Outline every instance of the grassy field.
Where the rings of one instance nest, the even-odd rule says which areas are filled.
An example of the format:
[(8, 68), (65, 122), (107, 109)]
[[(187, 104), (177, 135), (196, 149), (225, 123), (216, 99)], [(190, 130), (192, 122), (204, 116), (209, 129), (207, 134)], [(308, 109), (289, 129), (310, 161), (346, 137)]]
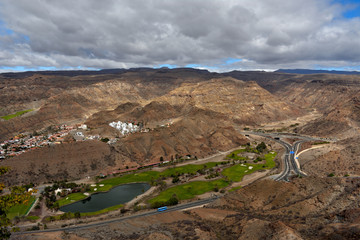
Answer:
[(237, 186), (239, 187), (234, 187), (229, 190), (228, 192), (232, 192), (242, 188), (242, 186)]
[(118, 177), (103, 180), (98, 184), (104, 184), (104, 187), (103, 187), (99, 189), (104, 189), (109, 190), (113, 187), (119, 185), (128, 183), (141, 182), (151, 182), (152, 178), (154, 180), (158, 178), (160, 174), (160, 172), (154, 171), (147, 171), (145, 172), (144, 172), (128, 174)]
[[(101, 192), (105, 192), (116, 186), (129, 183), (141, 182), (145, 182), (149, 183), (161, 177), (169, 177), (173, 175), (184, 174), (196, 173), (199, 169), (210, 168), (215, 166), (219, 163), (211, 162), (210, 163), (198, 165), (191, 164), (183, 166), (172, 168), (167, 169), (162, 172), (154, 171), (149, 171), (137, 173), (128, 174), (118, 177), (106, 179), (96, 184), (96, 187), (91, 187), (90, 193)], [(68, 195), (68, 196), (57, 201), (60, 207), (74, 202), (82, 200), (88, 197), (82, 193), (73, 193)], [(94, 189), (96, 188), (98, 189), (95, 192)], [(102, 184), (105, 186), (100, 186)]]
[(161, 177), (169, 177), (173, 175), (189, 174), (194, 173), (201, 169), (214, 167), (219, 163), (211, 162), (210, 163), (198, 165), (191, 164), (183, 166), (171, 168), (167, 169), (162, 172), (153, 171), (149, 171), (137, 173), (128, 174), (118, 177), (107, 179), (98, 183), (100, 184), (104, 184), (104, 186), (98, 188), (98, 191), (106, 191), (110, 189), (115, 186), (122, 184), (138, 182), (146, 182), (150, 183), (153, 180), (155, 180)]
[(57, 201), (59, 203), (59, 207), (69, 204), (73, 203), (74, 202), (82, 200), (87, 198), (89, 196), (87, 196), (82, 193), (71, 193), (73, 194), (69, 194), (68, 196)]
[(275, 167), (276, 165), (275, 161), (274, 160), (277, 154), (276, 152), (270, 152), (264, 155), (264, 156), (266, 163), (265, 165), (267, 169), (270, 169)]
[[(148, 171), (128, 174), (118, 177), (111, 178), (103, 180), (90, 189), (89, 193), (109, 191), (113, 187), (123, 184), (139, 182), (145, 182), (150, 183), (161, 177), (170, 177), (173, 175), (190, 174), (194, 174), (199, 170), (214, 167), (220, 163), (212, 162), (198, 165), (192, 164), (167, 169), (162, 172), (154, 171)], [(220, 189), (230, 184), (226, 181), (221, 179), (222, 180), (192, 182), (170, 188), (162, 192), (156, 197), (148, 201), (151, 203), (158, 201), (167, 201), (174, 193), (178, 196), (179, 200), (189, 199), (193, 197), (213, 190), (216, 185)], [(264, 155), (266, 162), (265, 164), (239, 164), (225, 169), (222, 173), (222, 175), (233, 181), (241, 181), (244, 176), (261, 169), (267, 169), (275, 167), (274, 159), (276, 155), (275, 151)], [(87, 196), (82, 193), (73, 193), (58, 201), (60, 207), (87, 198)], [(233, 152), (238, 158), (237, 154), (247, 151), (246, 149), (240, 149)], [(97, 191), (93, 190), (97, 187)], [(103, 184), (103, 186), (99, 185)]]
[(196, 181), (172, 187), (162, 192), (156, 197), (149, 200), (149, 203), (160, 202), (164, 202), (168, 201), (175, 193), (179, 200), (181, 200), (190, 199), (195, 197), (196, 195), (200, 195), (207, 192), (213, 191), (216, 186), (219, 189), (223, 188), (229, 185), (230, 184), (226, 181), (221, 179), (220, 180), (208, 181)]
[(26, 219), (30, 221), (35, 221), (41, 218), (38, 216), (27, 216)]
[(264, 155), (266, 163), (264, 164), (240, 164), (227, 168), (223, 170), (222, 175), (227, 177), (229, 180), (237, 182), (241, 181), (244, 176), (246, 175), (262, 169), (270, 169), (274, 167), (275, 167), (275, 163), (274, 159), (278, 153), (274, 152), (270, 152), (270, 153)]
[(169, 177), (172, 175), (191, 174), (195, 174), (198, 170), (202, 169), (215, 167), (215, 166), (219, 164), (220, 163), (213, 162), (209, 162), (209, 163), (198, 165), (191, 164), (173, 168), (170, 168), (160, 173), (160, 176)]
[[(98, 211), (85, 213), (80, 213), (81, 215), (81, 217), (95, 216), (101, 214), (116, 210), (117, 210), (125, 206), (123, 204), (119, 204), (119, 205), (112, 206)], [(75, 213), (69, 212), (67, 214), (66, 212), (67, 218), (68, 219), (76, 218), (75, 217)], [(54, 216), (53, 220), (59, 220), (61, 219), (61, 215), (58, 215)], [(48, 217), (44, 220), (49, 221), (51, 221), (51, 219), (52, 218)]]
[(28, 112), (30, 112), (34, 110), (35, 109), (29, 109), (27, 110), (19, 111), (13, 114), (12, 114), (5, 116), (1, 116), (1, 118), (5, 120), (9, 120), (16, 117), (20, 116)]
[(232, 152), (226, 156), (226, 159), (241, 160), (247, 160), (247, 158), (242, 156), (238, 156), (238, 154), (245, 152), (256, 153), (260, 153), (255, 148), (247, 146), (242, 149), (238, 149)]
[(23, 204), (14, 206), (10, 208), (7, 214), (7, 215), (9, 219), (13, 219), (14, 217), (18, 216), (20, 217), (25, 215), (35, 201), (36, 199), (35, 197), (31, 197), (31, 198), (27, 204)]

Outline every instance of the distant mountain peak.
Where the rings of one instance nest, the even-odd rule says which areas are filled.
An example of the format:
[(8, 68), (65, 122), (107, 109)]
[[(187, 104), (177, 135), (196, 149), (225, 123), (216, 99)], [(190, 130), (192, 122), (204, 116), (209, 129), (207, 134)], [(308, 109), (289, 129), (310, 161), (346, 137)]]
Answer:
[(286, 73), (301, 74), (333, 74), (352, 75), (359, 75), (360, 73), (360, 72), (356, 71), (346, 71), (328, 70), (322, 70), (304, 69), (280, 69), (274, 72)]

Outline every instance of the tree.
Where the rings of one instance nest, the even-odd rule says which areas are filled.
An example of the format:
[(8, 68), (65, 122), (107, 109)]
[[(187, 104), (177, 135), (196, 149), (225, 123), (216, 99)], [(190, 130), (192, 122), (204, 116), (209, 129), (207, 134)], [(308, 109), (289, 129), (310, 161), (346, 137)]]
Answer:
[(257, 148), (258, 152), (264, 152), (262, 151), (266, 150), (266, 148), (267, 148), (265, 143), (263, 142), (261, 142), (261, 143), (257, 145), (256, 150)]
[(179, 201), (176, 194), (173, 194), (172, 196), (166, 203), (168, 206), (177, 205)]
[[(26, 191), (26, 188), (24, 187), (15, 186), (10, 189), (10, 193), (0, 196), (0, 239), (6, 239), (10, 238), (11, 234), (9, 229), (7, 228), (11, 226), (11, 222), (7, 215), (8, 210), (13, 206), (20, 204), (24, 204), (28, 202), (31, 196), (31, 194), (36, 190), (32, 191)], [(9, 171), (9, 167), (0, 167), (0, 175), (2, 175)]]
[(176, 183), (180, 181), (180, 180), (178, 176), (174, 176), (172, 180), (172, 183)]
[(81, 216), (80, 212), (75, 212), (74, 215), (76, 219), (77, 217), (77, 219), (81, 218)]

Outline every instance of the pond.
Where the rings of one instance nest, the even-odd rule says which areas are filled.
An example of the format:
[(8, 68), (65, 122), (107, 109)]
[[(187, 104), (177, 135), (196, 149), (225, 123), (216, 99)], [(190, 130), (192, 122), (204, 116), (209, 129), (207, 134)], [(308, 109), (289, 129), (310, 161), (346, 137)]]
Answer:
[(88, 198), (62, 207), (59, 209), (64, 212), (78, 212), (82, 213), (87, 212), (93, 212), (101, 210), (109, 207), (128, 202), (137, 196), (147, 191), (150, 187), (150, 185), (146, 183), (134, 183), (128, 184), (118, 186), (113, 188), (109, 191), (104, 193), (97, 193), (92, 195)]

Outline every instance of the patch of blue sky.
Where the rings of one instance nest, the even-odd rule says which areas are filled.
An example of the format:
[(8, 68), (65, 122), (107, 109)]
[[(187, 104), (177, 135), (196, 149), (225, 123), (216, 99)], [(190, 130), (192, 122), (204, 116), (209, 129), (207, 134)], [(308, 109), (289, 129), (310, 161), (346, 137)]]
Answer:
[(192, 68), (205, 69), (214, 70), (219, 68), (215, 66), (211, 66), (199, 64), (188, 64), (184, 66), (187, 68)]
[(220, 63), (217, 63), (211, 66), (207, 65), (197, 64), (188, 64), (184, 67), (193, 68), (207, 69), (212, 70), (219, 70), (225, 67), (231, 67), (231, 65), (233, 65), (242, 61), (243, 61), (243, 59), (237, 58), (227, 58), (222, 60), (221, 59)]
[(223, 65), (228, 65), (243, 61), (242, 59), (236, 58), (229, 58), (227, 59), (226, 59)]
[(336, 4), (340, 4), (344, 6), (346, 6), (346, 11), (343, 12), (343, 17), (350, 19), (360, 17), (360, 1), (358, 0), (333, 0), (333, 3)]
[(6, 27), (6, 26), (4, 22), (0, 20), (0, 35), (4, 36), (9, 35), (15, 34), (14, 33), (14, 31)]
[(2, 66), (1, 68), (0, 66), (0, 70), (4, 70), (17, 72), (28, 71), (34, 71), (37, 69), (33, 68), (32, 68), (21, 66), (10, 67), (6, 66)]
[(69, 67), (62, 67), (58, 68), (53, 66), (39, 66), (35, 67), (17, 66), (13, 67), (5, 66), (1, 66), (0, 68), (0, 72), (8, 71), (11, 72), (16, 72), (35, 71), (50, 71), (69, 70), (88, 70), (97, 71), (101, 69), (90, 67), (85, 67), (81, 66), (73, 67), (67, 66)]
[(154, 67), (155, 68), (161, 68), (166, 67), (170, 69), (177, 68), (178, 66), (177, 65), (169, 64), (161, 64)]

